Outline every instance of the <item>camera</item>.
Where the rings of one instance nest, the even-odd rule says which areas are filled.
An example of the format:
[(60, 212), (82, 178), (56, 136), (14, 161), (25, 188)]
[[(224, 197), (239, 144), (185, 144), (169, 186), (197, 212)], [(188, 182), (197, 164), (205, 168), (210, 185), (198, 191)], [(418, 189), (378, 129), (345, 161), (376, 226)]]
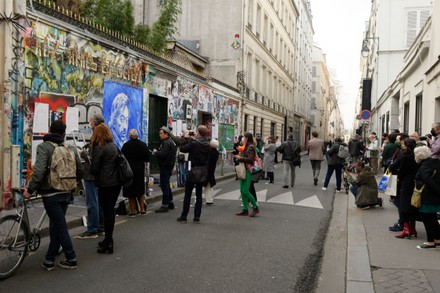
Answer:
[(190, 131), (189, 134), (189, 136), (194, 136), (195, 135), (194, 131)]
[(432, 135), (429, 133), (430, 134), (426, 134), (425, 136), (420, 137), (420, 140), (423, 141), (429, 139), (427, 138), (432, 139)]

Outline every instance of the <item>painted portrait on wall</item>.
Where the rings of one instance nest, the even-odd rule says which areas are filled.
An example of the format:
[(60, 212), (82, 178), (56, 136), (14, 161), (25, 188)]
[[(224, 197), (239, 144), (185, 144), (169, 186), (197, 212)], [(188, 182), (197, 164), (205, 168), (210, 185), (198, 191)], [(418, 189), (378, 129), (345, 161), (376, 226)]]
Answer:
[(105, 81), (104, 84), (103, 112), (104, 118), (112, 133), (115, 144), (116, 144), (120, 149), (129, 138), (128, 134), (129, 130), (133, 128), (138, 130), (139, 135), (139, 139), (142, 139), (142, 116), (143, 94), (143, 90), (110, 81)]

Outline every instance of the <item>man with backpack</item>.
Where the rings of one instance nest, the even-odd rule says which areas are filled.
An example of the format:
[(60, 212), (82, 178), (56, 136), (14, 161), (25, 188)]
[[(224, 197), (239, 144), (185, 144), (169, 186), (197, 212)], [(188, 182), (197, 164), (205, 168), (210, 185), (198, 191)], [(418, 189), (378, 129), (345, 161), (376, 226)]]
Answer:
[(327, 190), (329, 183), (334, 171), (336, 171), (336, 192), (339, 193), (341, 189), (341, 174), (343, 166), (345, 159), (343, 156), (348, 157), (349, 155), (348, 148), (346, 144), (342, 142), (342, 138), (336, 138), (330, 149), (329, 149), (327, 153), (328, 157), (327, 162), (328, 166), (325, 181), (322, 190)]
[(290, 186), (294, 188), (295, 182), (295, 172), (296, 166), (300, 166), (301, 162), (300, 154), (301, 150), (300, 145), (293, 139), (293, 133), (288, 133), (288, 139), (278, 147), (277, 147), (276, 151), (282, 153), (283, 167), (283, 171), (284, 183), (283, 188), (289, 188), (289, 177), (290, 179)]
[(76, 256), (68, 230), (65, 218), (67, 208), (71, 198), (72, 190), (76, 188), (77, 179), (81, 178), (83, 167), (80, 161), (78, 154), (73, 146), (68, 146), (64, 141), (66, 127), (65, 123), (60, 120), (55, 120), (50, 127), (50, 133), (44, 136), (43, 141), (37, 148), (37, 152), (33, 175), (28, 187), (23, 194), (24, 198), (29, 198), (32, 194), (36, 193), (42, 196), (44, 206), (50, 221), (50, 241), (48, 250), (44, 262), (40, 265), (49, 272), (55, 269), (55, 259), (61, 246), (65, 254), (66, 260), (60, 262), (59, 266), (66, 269), (75, 269), (77, 266)]

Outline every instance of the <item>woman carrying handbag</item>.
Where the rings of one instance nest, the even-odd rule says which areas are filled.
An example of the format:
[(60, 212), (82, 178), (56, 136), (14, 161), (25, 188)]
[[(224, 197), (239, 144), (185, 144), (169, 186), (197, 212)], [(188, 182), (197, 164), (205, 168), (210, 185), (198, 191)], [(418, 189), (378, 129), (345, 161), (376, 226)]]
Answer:
[[(246, 179), (240, 179), (240, 189), (242, 200), (243, 207), (241, 212), (236, 214), (238, 216), (247, 216), (254, 217), (259, 214), (259, 209), (255, 200), (249, 190), (252, 180), (252, 175), (249, 166), (253, 166), (256, 155), (256, 151), (254, 139), (252, 133), (248, 132), (244, 132), (244, 138), (243, 145), (237, 148), (240, 153), (234, 156), (239, 163), (243, 162), (246, 166)], [(248, 207), (248, 201), (250, 201), (254, 210), (249, 214)]]

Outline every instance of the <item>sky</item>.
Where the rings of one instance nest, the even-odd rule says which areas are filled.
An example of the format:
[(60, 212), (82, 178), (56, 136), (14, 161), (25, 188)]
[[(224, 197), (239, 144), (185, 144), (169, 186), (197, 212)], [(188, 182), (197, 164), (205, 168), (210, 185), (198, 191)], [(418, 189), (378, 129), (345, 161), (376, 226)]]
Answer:
[(338, 99), (339, 106), (344, 123), (344, 127), (348, 129), (352, 128), (353, 120), (355, 116), (355, 103), (358, 95), (361, 78), (360, 65), (360, 58), (363, 34), (366, 28), (366, 23), (369, 19), (371, 8), (371, 0), (311, 0), (311, 8), (313, 20), (313, 26), (315, 34), (314, 39), (315, 44), (323, 50), (323, 54), (326, 54), (326, 59), (329, 70), (335, 74), (335, 79), (339, 80), (341, 86)]

